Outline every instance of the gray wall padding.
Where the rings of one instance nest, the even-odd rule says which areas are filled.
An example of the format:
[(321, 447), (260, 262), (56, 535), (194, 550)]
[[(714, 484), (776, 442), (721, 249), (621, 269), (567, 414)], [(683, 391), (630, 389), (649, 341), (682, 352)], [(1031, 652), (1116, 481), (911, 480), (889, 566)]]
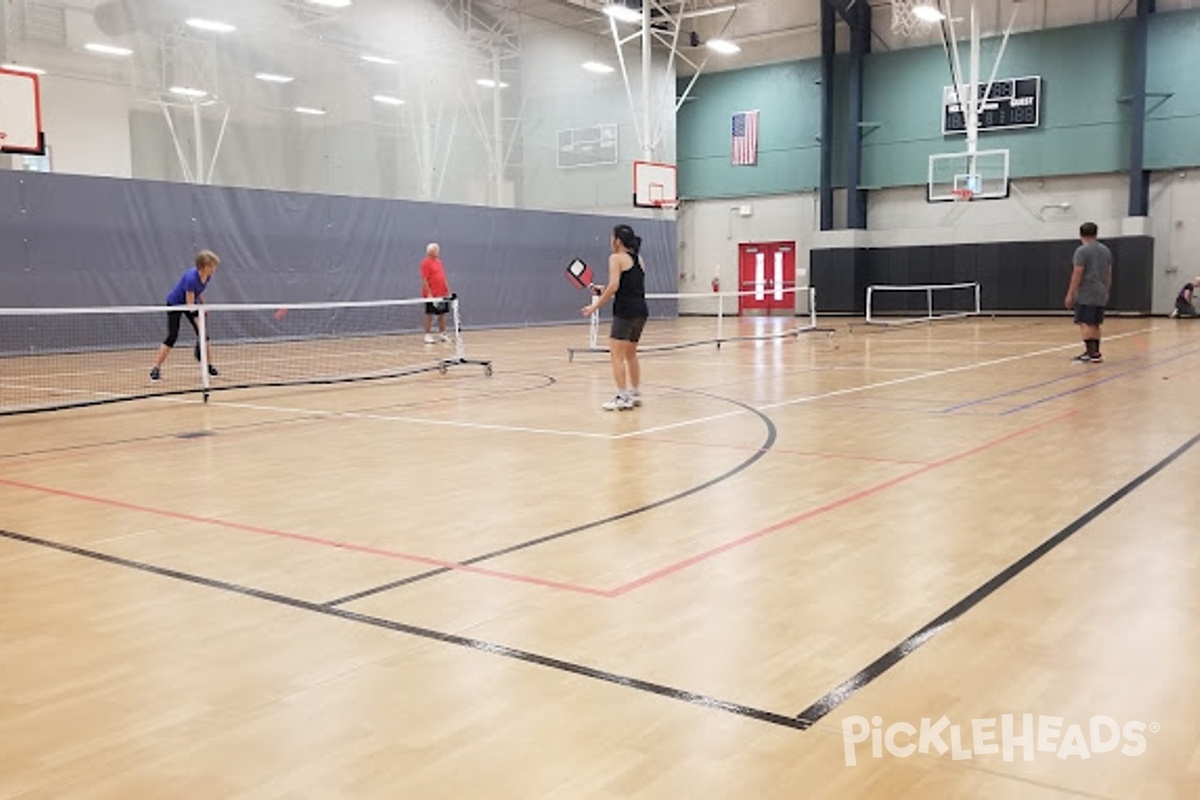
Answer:
[(439, 242), (452, 289), (459, 293), (465, 326), (507, 326), (582, 321), (577, 311), (589, 298), (564, 279), (565, 266), (576, 256), (592, 264), (600, 281), (607, 277), (608, 236), (613, 225), (626, 221), (642, 236), (650, 292), (676, 292), (676, 223), (669, 221), (293, 193), (119, 179), (0, 171), (0, 306), (58, 307), (163, 304), (167, 293), (200, 248), (214, 249), (223, 261), (204, 298), (210, 303), (272, 303), (410, 298), (420, 296), (419, 267), (427, 242)]

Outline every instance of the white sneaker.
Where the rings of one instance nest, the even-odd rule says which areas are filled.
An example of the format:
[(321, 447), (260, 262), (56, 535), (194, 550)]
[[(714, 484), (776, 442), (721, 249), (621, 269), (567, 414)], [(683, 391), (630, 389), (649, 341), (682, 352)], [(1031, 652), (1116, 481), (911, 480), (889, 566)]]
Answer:
[(622, 410), (628, 410), (634, 408), (634, 403), (632, 399), (619, 393), (614, 399), (603, 404), (602, 408), (607, 411)]
[(629, 395), (631, 401), (634, 406), (642, 406), (642, 399), (640, 391), (636, 390), (632, 390)]
[(437, 340), (432, 333), (424, 335), (424, 344), (435, 344)]
[(1178, 309), (1174, 309), (1169, 313), (1169, 318), (1178, 318), (1179, 314), (1179, 313)]
[(441, 342), (446, 343), (451, 341), (449, 334), (441, 333), (440, 338)]

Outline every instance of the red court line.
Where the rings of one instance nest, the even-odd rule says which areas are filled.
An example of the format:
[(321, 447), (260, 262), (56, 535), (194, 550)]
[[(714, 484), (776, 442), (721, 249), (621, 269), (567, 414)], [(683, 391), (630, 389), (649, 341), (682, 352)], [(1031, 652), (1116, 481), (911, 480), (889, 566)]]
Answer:
[(385, 549), (317, 537), (260, 526), (195, 515), (137, 504), (111, 498), (91, 495), (4, 478), (0, 478), (0, 485), (132, 511), (261, 535), (352, 552), (379, 556), (539, 586), (595, 596), (609, 596), (611, 592), (583, 586), (460, 564), (456, 562)]
[(615, 598), (745, 544), (801, 522), (838, 509), (908, 481), (934, 469), (956, 462), (1080, 413), (1076, 409), (1023, 428), (953, 455), (924, 464), (906, 473), (735, 539), (655, 571), (612, 589), (601, 589), (461, 564), (456, 562), (385, 549), (317, 537), (265, 527), (194, 515), (4, 478), (0, 478), (0, 485), (180, 520), (300, 542), (330, 548), (406, 561), (531, 585), (605, 598)]
[(637, 589), (755, 540), (762, 538), (803, 521), (817, 517), (911, 480), (935, 469), (956, 462), (1075, 415), (1080, 411), (1075, 409), (1039, 423), (1031, 425), (956, 454), (929, 463), (896, 477), (801, 513), (664, 567), (610, 590), (610, 595), (616, 597)]

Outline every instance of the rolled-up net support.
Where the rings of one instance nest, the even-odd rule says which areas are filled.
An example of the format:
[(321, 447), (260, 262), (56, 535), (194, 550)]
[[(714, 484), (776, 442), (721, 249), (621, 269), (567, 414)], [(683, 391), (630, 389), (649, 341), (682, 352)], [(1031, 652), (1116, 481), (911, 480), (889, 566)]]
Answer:
[[(436, 323), (431, 337), (424, 336), (425, 298), (335, 303), (209, 304), (195, 307), (0, 308), (0, 415), (93, 405), (143, 398), (201, 394), (233, 389), (375, 380), (475, 363), (491, 373), (491, 361), (467, 359), (457, 299), (446, 300), (446, 336), (439, 336)], [(178, 338), (158, 370), (152, 373), (169, 330), (171, 310), (180, 313)], [(201, 333), (210, 346), (199, 347)]]

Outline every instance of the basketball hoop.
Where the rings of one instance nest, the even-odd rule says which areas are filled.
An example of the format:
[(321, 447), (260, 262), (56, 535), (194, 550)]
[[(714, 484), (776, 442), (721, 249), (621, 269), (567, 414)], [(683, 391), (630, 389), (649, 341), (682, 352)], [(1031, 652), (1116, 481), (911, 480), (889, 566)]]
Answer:
[(664, 200), (655, 202), (655, 207), (661, 210), (677, 211), (679, 207), (679, 200), (675, 200), (671, 201)]
[(905, 38), (911, 37), (915, 34), (921, 33), (930, 26), (930, 22), (923, 19), (914, 13), (914, 8), (919, 5), (930, 5), (926, 0), (891, 0), (891, 27), (892, 33)]
[(969, 188), (956, 188), (952, 190), (952, 192), (955, 201), (971, 201), (974, 196), (974, 192)]

